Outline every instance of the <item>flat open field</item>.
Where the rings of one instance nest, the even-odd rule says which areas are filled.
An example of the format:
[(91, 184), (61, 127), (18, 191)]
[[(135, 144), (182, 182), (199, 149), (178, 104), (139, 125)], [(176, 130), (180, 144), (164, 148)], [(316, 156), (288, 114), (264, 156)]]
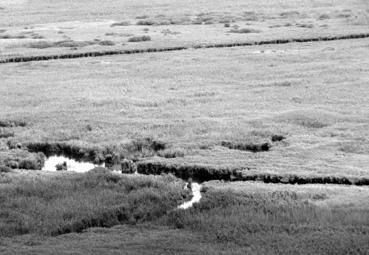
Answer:
[[(365, 0), (334, 0), (186, 1), (168, 0), (138, 1), (0, 0), (0, 208), (0, 254), (369, 254), (369, 86), (369, 3)], [(122, 169), (125, 161), (135, 175), (121, 174), (100, 168), (87, 173), (41, 171), (48, 156), (61, 155), (105, 166), (112, 161)], [(191, 198), (190, 192), (181, 189), (189, 176), (202, 184), (202, 200), (187, 210), (177, 210), (177, 206)]]

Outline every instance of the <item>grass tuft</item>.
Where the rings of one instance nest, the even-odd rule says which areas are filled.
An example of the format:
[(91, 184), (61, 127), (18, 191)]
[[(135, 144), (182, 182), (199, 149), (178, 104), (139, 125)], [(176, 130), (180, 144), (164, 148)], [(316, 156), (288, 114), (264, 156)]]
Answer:
[(151, 37), (149, 36), (144, 35), (142, 36), (134, 36), (129, 38), (128, 41), (129, 42), (138, 42), (151, 41)]
[(248, 28), (238, 28), (236, 29), (232, 29), (228, 32), (235, 33), (259, 33), (262, 31), (260, 30)]

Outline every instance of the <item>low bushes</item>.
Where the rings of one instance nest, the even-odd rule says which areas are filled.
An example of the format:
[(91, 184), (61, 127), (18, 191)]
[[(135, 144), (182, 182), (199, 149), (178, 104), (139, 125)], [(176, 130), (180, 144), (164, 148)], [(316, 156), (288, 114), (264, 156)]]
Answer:
[(36, 153), (30, 153), (30, 152), (19, 149), (12, 149), (14, 150), (5, 151), (1, 151), (0, 154), (0, 165), (4, 165), (10, 168), (15, 169), (37, 170), (41, 170), (44, 164), (46, 158), (44, 154), (42, 152)]

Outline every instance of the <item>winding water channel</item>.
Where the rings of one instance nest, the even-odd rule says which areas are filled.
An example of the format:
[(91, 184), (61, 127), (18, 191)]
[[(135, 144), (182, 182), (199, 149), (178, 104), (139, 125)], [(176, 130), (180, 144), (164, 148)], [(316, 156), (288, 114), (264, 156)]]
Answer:
[[(94, 168), (100, 166), (104, 166), (104, 164), (98, 165), (93, 164), (88, 162), (79, 162), (73, 159), (68, 158), (63, 156), (51, 156), (46, 159), (43, 169), (41, 170), (46, 171), (57, 171), (57, 164), (66, 164), (66, 171), (72, 171), (80, 173), (84, 173), (89, 171)], [(179, 209), (187, 209), (192, 207), (194, 203), (198, 203), (201, 199), (201, 185), (198, 183), (192, 182), (191, 185), (192, 197), (190, 201), (185, 202), (177, 207)], [(116, 173), (118, 171), (113, 171)], [(187, 183), (186, 186), (187, 188)]]

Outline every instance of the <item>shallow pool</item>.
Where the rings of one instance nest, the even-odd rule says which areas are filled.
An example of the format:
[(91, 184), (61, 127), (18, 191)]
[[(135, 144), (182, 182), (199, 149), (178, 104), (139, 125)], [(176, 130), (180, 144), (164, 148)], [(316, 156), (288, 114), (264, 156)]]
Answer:
[(47, 158), (43, 167), (42, 170), (47, 171), (57, 171), (56, 169), (56, 165), (59, 164), (66, 162), (67, 166), (67, 171), (69, 171), (82, 172), (80, 173), (86, 172), (98, 166), (104, 166), (104, 164), (98, 165), (87, 162), (79, 162), (73, 159), (68, 158), (63, 156), (52, 156), (48, 158)]

